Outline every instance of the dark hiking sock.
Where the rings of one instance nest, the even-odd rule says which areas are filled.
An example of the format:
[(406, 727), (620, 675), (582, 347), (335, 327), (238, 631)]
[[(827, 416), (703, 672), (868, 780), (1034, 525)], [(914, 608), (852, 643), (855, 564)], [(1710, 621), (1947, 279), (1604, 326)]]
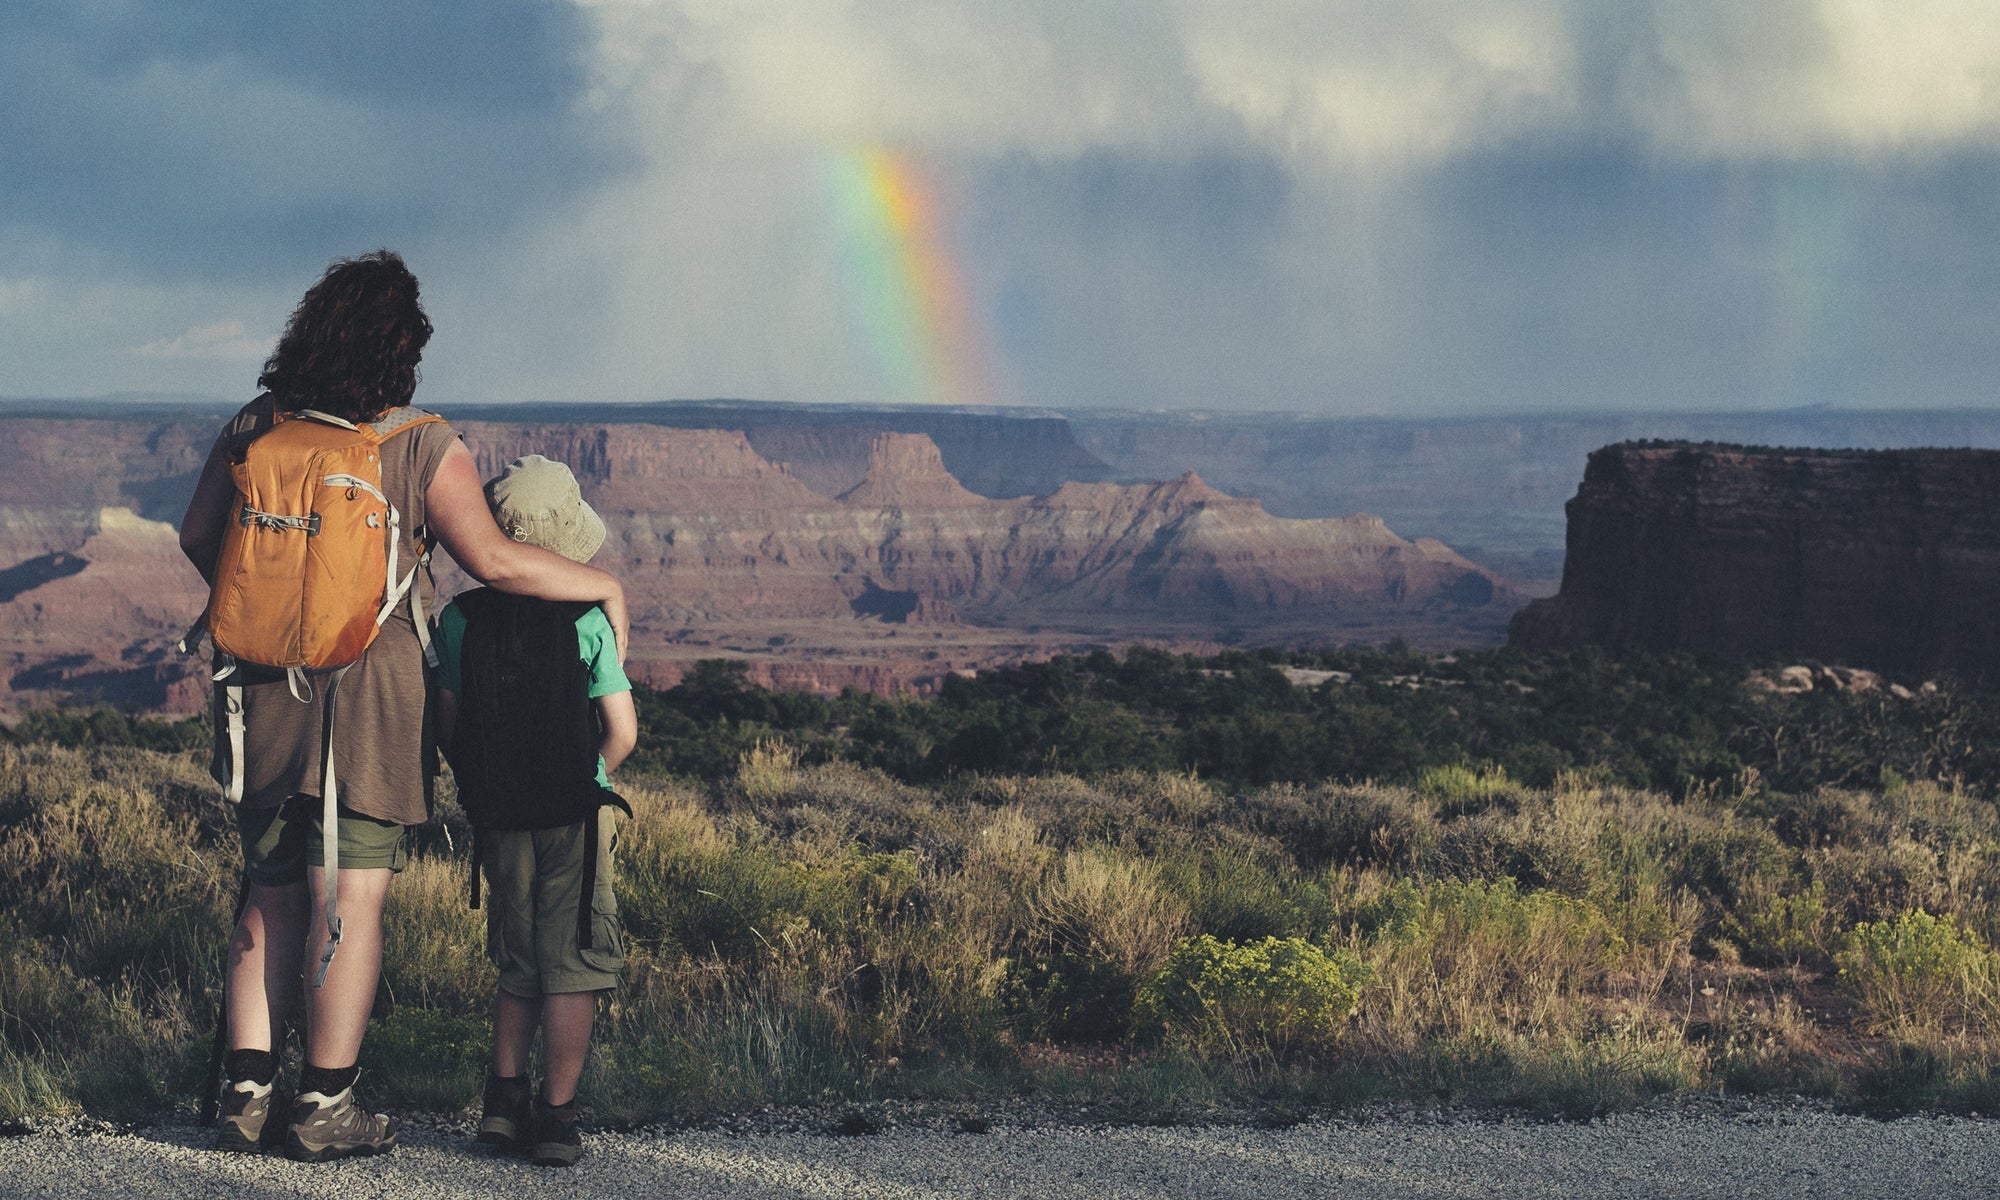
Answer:
[(278, 1057), (271, 1051), (251, 1049), (237, 1049), (229, 1051), (225, 1061), (225, 1075), (232, 1083), (251, 1082), (261, 1086), (273, 1083), (278, 1071)]
[(302, 1070), (299, 1085), (300, 1093), (316, 1092), (329, 1096), (335, 1096), (353, 1086), (359, 1074), (358, 1065), (341, 1068), (325, 1068), (308, 1064)]

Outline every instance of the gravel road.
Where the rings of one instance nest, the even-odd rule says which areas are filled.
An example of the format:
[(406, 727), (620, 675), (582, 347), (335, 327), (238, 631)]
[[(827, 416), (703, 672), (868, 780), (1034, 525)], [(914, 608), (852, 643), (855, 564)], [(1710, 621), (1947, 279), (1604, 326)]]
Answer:
[(0, 1141), (0, 1195), (11, 1197), (324, 1197), (328, 1198), (554, 1196), (567, 1200), (640, 1197), (879, 1198), (985, 1197), (1062, 1198), (1175, 1197), (1509, 1198), (1516, 1197), (1918, 1197), (1922, 1200), (2000, 1195), (2000, 1121), (1956, 1118), (1909, 1118), (1883, 1122), (1794, 1106), (1667, 1110), (1572, 1124), (1386, 1117), (1307, 1123), (1286, 1128), (1010, 1126), (997, 1120), (986, 1133), (959, 1133), (945, 1120), (861, 1137), (784, 1131), (591, 1134), (584, 1160), (566, 1172), (488, 1156), (468, 1144), (465, 1127), (430, 1125), (406, 1131), (405, 1143), (391, 1156), (312, 1166), (271, 1158), (229, 1157), (204, 1149), (209, 1133), (186, 1123), (119, 1132), (79, 1125), (41, 1129)]

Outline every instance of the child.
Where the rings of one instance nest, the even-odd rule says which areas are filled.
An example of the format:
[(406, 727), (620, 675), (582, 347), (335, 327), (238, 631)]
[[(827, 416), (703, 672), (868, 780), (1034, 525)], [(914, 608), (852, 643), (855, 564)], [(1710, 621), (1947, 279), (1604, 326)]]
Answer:
[[(599, 608), (528, 599), (481, 588), (457, 598), (438, 615), (439, 739), (458, 776), (461, 800), (476, 829), (473, 894), (476, 907), (481, 863), (489, 886), (488, 944), (500, 975), (494, 1010), (493, 1054), (478, 1142), (523, 1150), (537, 1163), (568, 1166), (583, 1152), (575, 1126), (575, 1095), (587, 1052), (599, 992), (617, 986), (624, 963), (611, 874), (617, 817), (606, 808), (626, 808), (606, 779), (636, 744), (637, 721), (629, 683), (618, 661), (611, 627)], [(570, 469), (538, 454), (516, 460), (485, 488), (495, 519), (511, 537), (587, 563), (606, 538), (603, 522), (583, 501)], [(543, 1037), (543, 1082), (535, 1096), (525, 1075), (537, 1026)]]

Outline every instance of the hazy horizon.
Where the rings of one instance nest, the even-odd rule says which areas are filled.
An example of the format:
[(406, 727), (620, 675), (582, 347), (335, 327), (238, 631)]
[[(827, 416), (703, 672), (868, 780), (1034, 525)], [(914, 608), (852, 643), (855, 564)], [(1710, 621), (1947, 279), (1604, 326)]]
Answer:
[(420, 400), (435, 406), (738, 396), (763, 402), (936, 403), (1427, 418), (1568, 413), (1986, 409), (2000, 362), (2000, 7), (1977, 0), (1785, 0), (1746, 8), (1719, 0), (1440, 0), (1390, 8), (1355, 0), (1177, 0), (1078, 7), (1047, 0), (860, 0), (834, 5), (638, 0), (469, 0), (416, 7), (369, 0), (281, 9), (222, 0), (14, 6), (0, 13), (0, 148), (12, 167), (0, 215), (0, 395), (63, 398), (150, 391), (245, 398), (289, 308), (330, 259), (386, 245), (406, 254), (437, 326)]

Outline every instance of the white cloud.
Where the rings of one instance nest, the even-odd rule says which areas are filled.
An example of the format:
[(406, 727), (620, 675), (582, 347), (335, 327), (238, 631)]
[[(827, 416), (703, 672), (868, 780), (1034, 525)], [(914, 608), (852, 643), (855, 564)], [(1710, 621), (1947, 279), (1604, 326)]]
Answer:
[(1426, 163), (1527, 128), (1572, 120), (1579, 107), (1576, 49), (1560, 7), (1550, 2), (1481, 3), (1476, 0), (1387, 6), (1368, 0), (1270, 0), (1249, 4), (1201, 0), (1184, 5), (1179, 28), (1190, 73), (1204, 99), (1236, 115), (1257, 139), (1290, 155), (1366, 163)]
[(1052, 0), (581, 0), (600, 24), (599, 100), (643, 114), (641, 138), (680, 138), (686, 121), (739, 137), (838, 144), (881, 141), (952, 153), (1071, 155), (1091, 147), (1166, 148), (1251, 141), (1291, 161), (1420, 166), (1520, 134), (1584, 131), (1634, 138), (1667, 154), (1694, 157), (1837, 155), (2000, 143), (2000, 5), (1988, 0), (1656, 0), (1612, 9), (1599, 0), (1180, 0), (1084, 7)]
[(1669, 8), (1661, 0), (1657, 46), (1662, 75), (1635, 90), (1635, 114), (1665, 146), (1684, 152), (1740, 158), (1923, 152), (2000, 144), (2000, 7), (1989, 0), (1788, 0), (1744, 5), (1736, 0), (1683, 0)]
[(271, 343), (250, 336), (243, 322), (232, 318), (193, 327), (181, 334), (129, 348), (130, 353), (150, 358), (226, 362), (243, 362), (261, 360), (269, 354)]

